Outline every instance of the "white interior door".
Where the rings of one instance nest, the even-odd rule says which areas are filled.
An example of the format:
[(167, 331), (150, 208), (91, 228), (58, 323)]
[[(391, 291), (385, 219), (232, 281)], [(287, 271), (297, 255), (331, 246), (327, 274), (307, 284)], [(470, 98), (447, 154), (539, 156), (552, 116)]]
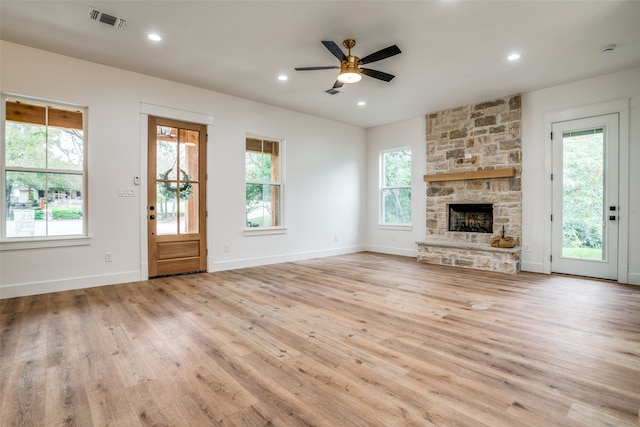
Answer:
[(618, 114), (611, 114), (583, 119), (553, 123), (552, 128), (553, 152), (553, 170), (552, 245), (551, 270), (554, 272), (616, 280), (618, 263)]

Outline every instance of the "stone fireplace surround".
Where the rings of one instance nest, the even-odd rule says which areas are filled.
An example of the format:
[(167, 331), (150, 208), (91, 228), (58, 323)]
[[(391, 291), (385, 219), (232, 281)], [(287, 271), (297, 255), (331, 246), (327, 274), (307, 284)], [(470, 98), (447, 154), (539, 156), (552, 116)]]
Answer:
[[(427, 199), (426, 220), (427, 237), (424, 241), (418, 242), (418, 261), (423, 262), (472, 268), (484, 270), (514, 273), (520, 271), (521, 207), (521, 102), (519, 94), (477, 104), (450, 109), (427, 115), (427, 156), (426, 195)], [(493, 204), (493, 233), (481, 233), (448, 231), (448, 205), (465, 203)], [(500, 236), (504, 225), (505, 235), (516, 239), (517, 247), (508, 249), (490, 247), (491, 237)]]

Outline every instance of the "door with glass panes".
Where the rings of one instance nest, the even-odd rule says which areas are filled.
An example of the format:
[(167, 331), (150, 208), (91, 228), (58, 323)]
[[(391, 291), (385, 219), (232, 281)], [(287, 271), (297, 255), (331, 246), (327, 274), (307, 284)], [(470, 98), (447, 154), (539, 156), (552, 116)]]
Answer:
[(207, 269), (206, 228), (206, 125), (185, 122), (149, 116), (148, 147), (148, 205), (147, 210), (149, 265), (149, 277), (204, 271)]
[(618, 261), (618, 114), (612, 114), (552, 124), (553, 166), (552, 254), (551, 264), (553, 272), (617, 280)]

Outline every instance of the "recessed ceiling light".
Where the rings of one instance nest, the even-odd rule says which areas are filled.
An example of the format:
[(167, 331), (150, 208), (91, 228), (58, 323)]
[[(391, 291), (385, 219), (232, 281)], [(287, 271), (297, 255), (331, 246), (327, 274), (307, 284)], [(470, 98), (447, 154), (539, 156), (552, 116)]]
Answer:
[(277, 80), (284, 81), (288, 80), (288, 76), (284, 75), (279, 75), (278, 78), (279, 79)]
[(159, 34), (155, 33), (150, 33), (149, 35), (148, 33), (148, 38), (153, 41), (161, 41), (162, 39), (162, 38)]
[(512, 53), (506, 58), (510, 61), (514, 61), (517, 60), (522, 56), (518, 53)]
[(365, 106), (366, 104), (366, 102), (364, 101), (360, 101), (356, 104), (359, 106)]

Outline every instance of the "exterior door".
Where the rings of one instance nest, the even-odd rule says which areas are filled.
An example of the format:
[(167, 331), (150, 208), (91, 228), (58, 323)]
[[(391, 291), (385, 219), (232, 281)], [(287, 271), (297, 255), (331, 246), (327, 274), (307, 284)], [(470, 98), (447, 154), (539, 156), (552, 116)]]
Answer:
[(618, 114), (607, 115), (552, 124), (553, 156), (553, 184), (552, 247), (551, 270), (553, 272), (617, 280), (618, 255)]
[(148, 202), (147, 221), (148, 225), (149, 277), (203, 271), (207, 270), (206, 227), (206, 125), (178, 121), (149, 116), (148, 145)]

